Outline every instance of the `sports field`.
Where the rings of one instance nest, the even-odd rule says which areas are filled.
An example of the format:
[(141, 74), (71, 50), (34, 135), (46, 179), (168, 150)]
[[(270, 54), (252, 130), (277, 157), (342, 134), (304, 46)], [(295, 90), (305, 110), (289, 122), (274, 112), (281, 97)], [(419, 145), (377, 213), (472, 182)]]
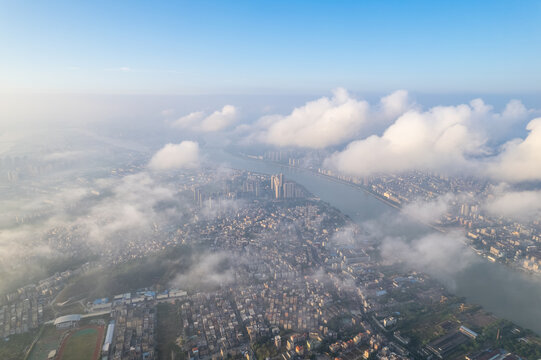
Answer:
[(65, 340), (61, 345), (58, 358), (61, 360), (97, 360), (99, 357), (104, 334), (104, 329), (103, 325), (98, 327), (91, 327), (80, 329), (74, 332), (68, 337)]

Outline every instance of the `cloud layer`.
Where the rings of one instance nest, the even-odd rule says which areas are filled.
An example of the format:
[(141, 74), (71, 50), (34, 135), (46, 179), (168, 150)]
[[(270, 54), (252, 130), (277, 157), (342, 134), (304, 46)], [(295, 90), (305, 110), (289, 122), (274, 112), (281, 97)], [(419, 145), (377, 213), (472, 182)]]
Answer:
[(495, 192), (484, 204), (483, 208), (490, 214), (494, 216), (500, 216), (510, 218), (517, 220), (535, 220), (541, 218), (541, 190), (518, 191), (510, 190), (504, 185), (498, 187)]
[(181, 218), (180, 214), (172, 208), (161, 210), (156, 206), (162, 202), (173, 202), (176, 198), (176, 191), (169, 185), (156, 181), (148, 172), (142, 172), (127, 176), (115, 181), (102, 180), (97, 183), (102, 193), (109, 193), (90, 208), (87, 214), (77, 219), (76, 224), (83, 237), (94, 243), (108, 243), (113, 245), (122, 239), (138, 239), (143, 236), (148, 236), (152, 231), (153, 224), (160, 224), (173, 216)]
[(342, 88), (336, 88), (331, 97), (322, 97), (295, 108), (289, 115), (268, 115), (261, 118), (256, 123), (251, 125), (245, 124), (238, 127), (238, 131), (248, 133), (248, 138), (252, 141), (278, 146), (295, 147), (318, 149), (340, 145), (363, 134), (379, 132), (391, 121), (401, 114), (415, 106), (406, 91), (398, 90), (382, 98), (378, 104), (371, 106), (366, 100), (357, 100)]
[(356, 175), (367, 175), (385, 172), (400, 172), (412, 169), (463, 169), (468, 167), (467, 157), (482, 154), (484, 140), (481, 135), (470, 130), (471, 121), (476, 117), (480, 116), (484, 110), (477, 104), (473, 103), (468, 105), (441, 107), (436, 107), (424, 112), (416, 110), (408, 111), (397, 119), (381, 136), (373, 135), (361, 140), (357, 140), (349, 144), (344, 151), (337, 152), (326, 160), (326, 166), (334, 168), (341, 172)]
[(325, 160), (325, 166), (346, 174), (363, 176), (381, 173), (398, 173), (410, 170), (440, 171), (449, 174), (471, 174), (479, 176), (488, 176), (494, 179), (515, 182), (541, 179), (541, 118), (532, 120), (527, 126), (529, 133), (525, 139), (516, 139), (508, 141), (500, 148), (494, 148), (490, 145), (502, 141), (502, 131), (510, 131), (511, 127), (524, 120), (532, 111), (527, 109), (518, 101), (512, 100), (501, 113), (497, 113), (480, 99), (476, 99), (467, 104), (452, 106), (437, 106), (424, 111), (412, 107), (400, 116), (380, 135), (372, 135), (349, 143), (345, 149), (334, 153)]
[(403, 214), (414, 219), (422, 222), (426, 224), (432, 223), (440, 219), (443, 215), (449, 211), (450, 203), (454, 198), (452, 194), (445, 194), (434, 199), (427, 201), (419, 199), (406, 204), (401, 210)]
[(338, 88), (329, 96), (309, 101), (285, 115), (277, 114), (263, 116), (253, 123), (248, 122), (237, 126), (233, 132), (228, 130), (238, 119), (238, 110), (230, 104), (209, 115), (201, 111), (193, 112), (175, 121), (173, 126), (194, 131), (221, 134), (220, 140), (232, 138), (244, 144), (255, 144), (312, 149), (340, 149), (326, 158), (323, 166), (344, 174), (363, 176), (381, 173), (398, 173), (410, 170), (436, 171), (448, 174), (465, 174), (491, 178), (497, 181), (515, 182), (541, 180), (541, 118), (531, 120), (526, 128), (530, 133), (525, 135), (524, 128), (528, 118), (540, 112), (527, 108), (518, 100), (512, 100), (499, 112), (481, 99), (475, 99), (468, 103), (450, 106), (436, 106), (426, 109), (415, 103), (406, 90), (399, 90), (381, 98), (378, 102), (371, 104), (365, 100), (355, 98), (343, 88)]
[(462, 242), (464, 235), (459, 231), (447, 233), (431, 233), (425, 236), (408, 241), (402, 238), (396, 237), (389, 237), (384, 239), (380, 247), (381, 254), (384, 260), (389, 263), (401, 263), (412, 269), (425, 272), (447, 282), (452, 281), (457, 273), (464, 270), (476, 260), (475, 255)]
[(191, 261), (192, 265), (188, 272), (179, 274), (171, 281), (171, 286), (184, 289), (207, 287), (212, 287), (226, 285), (232, 283), (235, 279), (234, 270), (232, 264), (234, 262), (238, 263), (242, 260), (233, 255), (226, 252), (216, 252), (212, 253), (208, 253), (196, 254)]

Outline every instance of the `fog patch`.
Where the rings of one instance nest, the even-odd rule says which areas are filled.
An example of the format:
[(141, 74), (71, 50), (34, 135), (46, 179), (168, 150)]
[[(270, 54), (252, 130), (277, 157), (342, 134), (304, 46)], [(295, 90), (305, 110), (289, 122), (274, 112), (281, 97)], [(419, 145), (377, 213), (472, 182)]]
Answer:
[(539, 219), (541, 216), (541, 190), (524, 190), (526, 191), (515, 190), (505, 184), (501, 184), (500, 186), (495, 187), (494, 193), (487, 199), (483, 205), (483, 207), (489, 214), (493, 216), (510, 218), (516, 220), (531, 221)]
[(455, 199), (454, 195), (449, 193), (433, 199), (427, 200), (421, 199), (417, 199), (403, 206), (401, 210), (403, 214), (415, 220), (428, 224), (436, 222), (444, 215), (449, 212), (451, 204)]
[(431, 233), (421, 237), (415, 238), (409, 241), (401, 237), (387, 237), (382, 240), (380, 247), (381, 256), (384, 264), (400, 264), (412, 270), (424, 272), (439, 279), (450, 286), (455, 286), (455, 279), (457, 274), (465, 270), (475, 262), (479, 260), (475, 255), (463, 242), (464, 236), (462, 231), (454, 231), (445, 233)]
[(192, 265), (187, 272), (177, 275), (171, 282), (171, 286), (182, 289), (197, 289), (229, 285), (235, 281), (235, 275), (234, 264), (239, 260), (237, 256), (227, 252), (207, 252), (194, 255), (191, 260)]

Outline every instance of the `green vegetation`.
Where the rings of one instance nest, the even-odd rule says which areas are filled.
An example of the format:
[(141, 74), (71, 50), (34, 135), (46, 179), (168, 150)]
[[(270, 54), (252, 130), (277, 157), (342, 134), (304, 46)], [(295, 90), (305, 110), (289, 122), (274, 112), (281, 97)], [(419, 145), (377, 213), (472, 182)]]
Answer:
[(9, 337), (7, 341), (4, 339), (0, 339), (0, 359), (7, 360), (16, 360), (23, 359), (26, 351), (29, 347), (37, 334), (36, 330), (28, 333), (22, 334), (13, 335)]
[(279, 351), (274, 345), (270, 338), (266, 338), (259, 341), (252, 345), (252, 349), (253, 349), (257, 359), (259, 360), (263, 360), (267, 358), (271, 358), (275, 357), (279, 355)]
[(445, 334), (446, 331), (437, 325), (445, 321), (449, 321), (459, 324), (456, 315), (459, 311), (460, 298), (453, 297), (442, 303), (436, 303), (428, 305), (424, 305), (416, 302), (410, 302), (397, 307), (395, 310), (401, 313), (398, 328), (402, 333), (411, 338), (413, 344), (424, 345), (437, 338)]
[[(527, 359), (537, 359), (541, 358), (541, 338), (537, 337), (533, 331), (521, 329), (512, 323), (506, 320), (499, 320), (482, 329), (477, 339), (473, 342), (464, 346), (464, 351), (472, 351), (482, 349), (491, 346), (505, 349)], [(498, 332), (499, 329), (500, 337), (496, 340)]]
[(101, 269), (82, 275), (76, 279), (61, 292), (57, 299), (57, 304), (72, 299), (81, 299), (85, 298), (92, 299), (104, 297), (110, 297), (116, 294), (133, 291), (133, 290), (152, 286), (154, 284), (158, 284), (158, 287), (165, 287), (168, 282), (178, 273), (186, 270), (190, 264), (191, 248), (187, 246), (179, 246), (156, 254), (145, 259), (138, 259), (110, 268)]
[(80, 330), (72, 335), (67, 341), (61, 360), (92, 360), (94, 351), (98, 341), (98, 331), (93, 328), (89, 328)]
[(55, 350), (59, 348), (61, 338), (65, 331), (63, 330), (57, 330), (54, 326), (50, 325), (44, 325), (38, 339), (28, 357), (29, 360), (46, 360), (48, 354), (51, 350)]
[(327, 323), (328, 328), (336, 332), (340, 338), (348, 339), (354, 336), (358, 333), (364, 330), (361, 326), (353, 324), (352, 317), (350, 314), (342, 314), (337, 316), (336, 316), (329, 320), (328, 325)]
[(182, 320), (178, 311), (179, 309), (178, 305), (176, 305), (165, 303), (161, 303), (157, 305), (157, 347), (158, 359), (185, 360), (185, 355), (181, 348), (176, 343), (177, 338), (182, 335), (181, 328)]

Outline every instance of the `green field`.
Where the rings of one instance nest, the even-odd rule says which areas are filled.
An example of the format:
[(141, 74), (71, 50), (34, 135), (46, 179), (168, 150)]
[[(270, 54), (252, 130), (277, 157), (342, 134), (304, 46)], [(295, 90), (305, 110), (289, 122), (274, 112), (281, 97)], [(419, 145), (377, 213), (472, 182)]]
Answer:
[(15, 335), (10, 336), (8, 341), (0, 337), (0, 359), (5, 360), (15, 360), (24, 358), (24, 354), (26, 350), (31, 344), (33, 339), (36, 335), (36, 331), (31, 331), (33, 332), (23, 334)]
[(157, 318), (158, 322), (157, 335), (157, 345), (158, 359), (167, 359), (182, 360), (186, 358), (181, 348), (176, 345), (176, 340), (182, 333), (181, 329), (178, 327), (178, 323), (182, 323), (181, 318), (178, 312), (179, 307), (172, 304), (162, 303), (157, 305)]
[(98, 340), (98, 331), (92, 327), (87, 329), (79, 330), (70, 337), (67, 341), (61, 360), (92, 360), (95, 347)]

